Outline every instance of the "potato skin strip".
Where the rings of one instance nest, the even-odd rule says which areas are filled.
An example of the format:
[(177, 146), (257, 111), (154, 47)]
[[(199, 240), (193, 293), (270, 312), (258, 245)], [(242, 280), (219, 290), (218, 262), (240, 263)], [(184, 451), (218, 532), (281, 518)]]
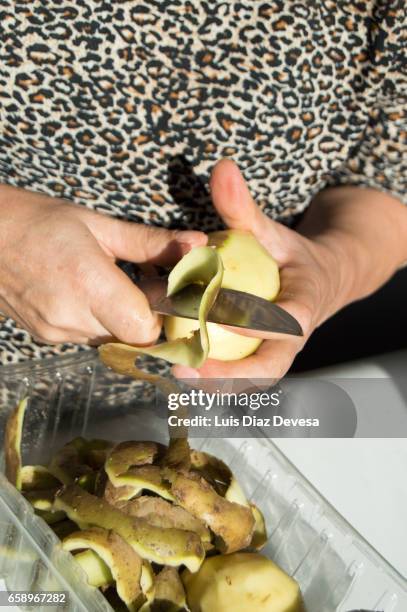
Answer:
[(47, 468), (41, 465), (26, 465), (21, 468), (22, 490), (28, 492), (38, 490), (44, 490), (54, 488), (61, 486), (61, 482), (49, 472)]
[(64, 484), (70, 484), (79, 479), (83, 479), (82, 484), (89, 487), (92, 483), (92, 475), (95, 476), (95, 469), (104, 464), (105, 458), (113, 444), (105, 440), (93, 439), (95, 440), (87, 440), (81, 437), (77, 437), (66, 444), (53, 456), (48, 468), (52, 475), (58, 479)]
[(26, 498), (35, 509), (47, 511), (53, 511), (53, 504), (56, 492), (58, 491), (58, 488), (54, 488), (52, 489), (42, 490), (38, 490), (23, 492), (24, 497)]
[(197, 518), (203, 521), (212, 531), (216, 536), (215, 545), (222, 553), (231, 553), (247, 547), (251, 542), (255, 521), (251, 509), (246, 506), (230, 501), (219, 495), (203, 478), (190, 475), (184, 475), (168, 469), (164, 474), (171, 484), (171, 492), (175, 498), (175, 502)]
[(143, 559), (163, 565), (169, 565), (177, 567), (183, 564), (193, 572), (198, 570), (205, 556), (205, 552), (199, 536), (192, 532), (174, 528), (166, 529), (152, 526), (145, 519), (132, 517), (113, 507), (105, 500), (90, 494), (76, 485), (68, 485), (57, 494), (54, 505), (57, 510), (63, 510), (72, 521), (83, 524), (100, 527), (108, 530), (112, 530), (124, 539)]
[(90, 585), (98, 588), (102, 587), (106, 587), (114, 584), (114, 579), (108, 566), (99, 555), (89, 548), (74, 555), (75, 560), (81, 567), (87, 576), (87, 581)]
[(257, 550), (261, 550), (266, 543), (268, 538), (266, 526), (265, 519), (260, 509), (254, 504), (250, 504), (251, 509), (255, 520), (255, 528), (254, 528), (252, 540), (249, 547)]
[(128, 471), (131, 467), (149, 464), (153, 464), (159, 457), (164, 455), (165, 450), (164, 446), (155, 442), (143, 441), (126, 441), (120, 443), (113, 447), (106, 459), (105, 470), (114, 476), (119, 476)]
[(142, 568), (142, 559), (134, 550), (130, 545), (114, 532), (101, 528), (91, 528), (86, 530), (76, 532), (66, 537), (63, 542), (63, 548), (71, 552), (75, 550), (88, 548), (96, 553), (104, 562), (108, 567), (115, 581), (118, 595), (126, 604), (129, 609), (136, 611), (145, 600), (140, 584)]
[(106, 471), (111, 482), (122, 490), (124, 494), (129, 491), (130, 495), (129, 499), (135, 497), (144, 490), (149, 491), (169, 500), (174, 500), (167, 483), (163, 478), (161, 468), (154, 465), (145, 465), (143, 466), (129, 468), (128, 472), (116, 476), (106, 469)]
[(5, 470), (7, 479), (20, 491), (22, 487), (22, 478), (21, 471), (22, 467), (21, 450), (22, 431), (25, 413), (28, 402), (28, 397), (24, 397), (10, 415), (6, 423), (4, 447), (5, 449)]
[(166, 566), (158, 573), (155, 579), (155, 596), (154, 603), (152, 607), (152, 611), (166, 610), (169, 612), (179, 612), (188, 610), (186, 600), (186, 596), (183, 584), (179, 575), (176, 569), (171, 567)]
[(237, 480), (228, 466), (220, 459), (205, 452), (194, 450), (190, 451), (191, 468), (196, 471), (214, 488), (217, 493), (229, 501), (237, 503), (241, 505), (249, 507), (249, 503)]
[(158, 377), (141, 372), (133, 363), (139, 355), (144, 354), (163, 359), (174, 364), (180, 364), (197, 368), (201, 366), (207, 358), (209, 351), (209, 340), (207, 328), (207, 317), (215, 301), (222, 283), (223, 273), (223, 266), (220, 256), (213, 247), (197, 247), (185, 255), (171, 271), (168, 280), (167, 296), (171, 296), (191, 284), (202, 284), (206, 287), (199, 305), (198, 317), (199, 321), (199, 329), (186, 338), (182, 338), (169, 342), (165, 342), (149, 347), (138, 347), (117, 343), (110, 343), (103, 345), (99, 348), (100, 357), (103, 363), (120, 373), (151, 382), (157, 382)]
[(144, 518), (151, 524), (155, 526), (167, 528), (172, 527), (183, 529), (197, 533), (204, 544), (211, 541), (211, 535), (209, 530), (205, 525), (203, 521), (194, 517), (187, 511), (180, 506), (173, 504), (166, 500), (159, 497), (147, 496), (142, 496), (135, 499), (128, 501), (119, 502), (117, 507), (127, 514), (140, 518)]

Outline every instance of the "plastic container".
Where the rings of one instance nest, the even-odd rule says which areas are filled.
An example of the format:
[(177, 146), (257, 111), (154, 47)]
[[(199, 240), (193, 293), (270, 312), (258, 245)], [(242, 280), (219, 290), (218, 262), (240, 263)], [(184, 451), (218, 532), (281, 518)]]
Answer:
[[(407, 583), (322, 497), (284, 456), (271, 441), (266, 439), (235, 440), (209, 439), (192, 440), (193, 446), (202, 448), (224, 459), (237, 474), (248, 495), (264, 512), (270, 538), (264, 551), (300, 583), (308, 612), (344, 612), (361, 609), (388, 612), (407, 612)], [(97, 360), (93, 351), (80, 356), (52, 359), (34, 364), (4, 367), (0, 371), (0, 430), (3, 434), (7, 416), (27, 391), (31, 398), (25, 421), (23, 439), (23, 462), (32, 464), (47, 460), (57, 448), (77, 435), (115, 439), (147, 439), (166, 440), (166, 422), (149, 415), (149, 400), (145, 398), (145, 387), (108, 372)], [(69, 553), (63, 552), (56, 536), (18, 492), (5, 480), (3, 455), (0, 480), (0, 575), (9, 590), (62, 590), (68, 592), (68, 604), (55, 610), (94, 612), (112, 610), (99, 591), (87, 585), (83, 574)]]

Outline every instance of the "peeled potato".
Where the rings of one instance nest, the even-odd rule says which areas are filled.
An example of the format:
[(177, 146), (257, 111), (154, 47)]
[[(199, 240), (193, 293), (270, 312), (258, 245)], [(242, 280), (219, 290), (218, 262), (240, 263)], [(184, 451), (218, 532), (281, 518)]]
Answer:
[[(278, 266), (271, 256), (251, 233), (235, 230), (227, 230), (212, 233), (209, 237), (209, 246), (214, 246), (221, 257), (224, 268), (222, 283), (222, 288), (236, 289), (270, 300), (275, 299), (279, 291), (280, 284)], [(209, 323), (207, 327), (209, 336), (209, 358), (227, 361), (241, 359), (253, 353), (261, 343), (260, 339), (244, 336), (228, 330), (215, 323)], [(199, 321), (176, 317), (165, 317), (164, 327), (167, 340), (171, 341), (186, 337), (199, 328)]]
[(245, 612), (252, 610), (258, 612), (306, 612), (298, 584), (272, 561), (257, 553), (235, 553), (235, 554), (215, 556), (206, 559), (197, 573), (193, 574), (188, 571), (183, 572), (182, 577), (187, 595), (187, 601), (191, 612)]
[[(215, 323), (207, 323), (207, 328), (209, 336), (209, 358), (225, 361), (235, 360), (244, 358), (255, 352), (261, 343), (260, 339), (247, 336), (243, 336), (228, 330)], [(166, 338), (170, 341), (180, 338), (186, 337), (193, 331), (199, 329), (199, 321), (177, 317), (165, 317), (164, 327)]]

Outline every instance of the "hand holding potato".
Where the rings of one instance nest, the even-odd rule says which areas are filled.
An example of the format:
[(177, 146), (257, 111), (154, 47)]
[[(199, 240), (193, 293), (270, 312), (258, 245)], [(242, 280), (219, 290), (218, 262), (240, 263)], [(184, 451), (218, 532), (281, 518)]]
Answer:
[[(255, 203), (237, 166), (232, 161), (224, 160), (215, 165), (211, 181), (212, 198), (215, 209), (229, 228), (250, 231), (279, 264), (281, 291), (276, 301), (299, 321), (304, 333), (303, 337), (284, 336), (277, 334), (264, 334), (265, 340), (254, 354), (238, 361), (220, 361), (209, 358), (199, 370), (177, 365), (172, 369), (178, 378), (256, 378), (279, 379), (288, 371), (295, 357), (315, 329), (343, 306), (372, 292), (390, 277), (407, 257), (405, 237), (407, 230), (407, 212), (400, 202), (373, 190), (361, 190), (357, 188), (337, 188), (322, 192), (295, 231), (267, 217)], [(391, 231), (394, 237), (391, 251), (386, 246), (387, 236)], [(381, 219), (381, 233), (375, 225), (377, 219)], [(258, 337), (258, 332), (237, 331)]]

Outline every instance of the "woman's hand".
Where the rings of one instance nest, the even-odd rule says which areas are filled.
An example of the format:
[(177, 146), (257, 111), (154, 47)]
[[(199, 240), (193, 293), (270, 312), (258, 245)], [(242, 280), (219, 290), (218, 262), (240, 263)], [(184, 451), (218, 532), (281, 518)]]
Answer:
[[(407, 210), (397, 200), (376, 191), (357, 188), (334, 188), (321, 193), (305, 216), (303, 223), (294, 231), (268, 218), (256, 205), (237, 166), (232, 161), (224, 160), (217, 164), (212, 174), (211, 187), (214, 206), (228, 227), (251, 231), (277, 261), (280, 269), (281, 289), (277, 302), (298, 320), (305, 334), (302, 338), (271, 333), (254, 354), (242, 360), (227, 362), (208, 360), (198, 371), (178, 365), (172, 370), (178, 378), (256, 378), (279, 379), (288, 371), (296, 355), (302, 348), (313, 331), (330, 316), (350, 302), (368, 295), (386, 281), (407, 258)], [(256, 332), (248, 335), (260, 335)]]
[(207, 239), (203, 233), (191, 231), (171, 231), (118, 220), (60, 200), (2, 185), (0, 189), (0, 312), (12, 318), (41, 342), (48, 343), (72, 342), (77, 343), (97, 343), (112, 336), (125, 343), (146, 344), (156, 341), (160, 330), (160, 319), (150, 310), (146, 297), (115, 264), (116, 258), (138, 263), (172, 265), (192, 247), (205, 244)]

